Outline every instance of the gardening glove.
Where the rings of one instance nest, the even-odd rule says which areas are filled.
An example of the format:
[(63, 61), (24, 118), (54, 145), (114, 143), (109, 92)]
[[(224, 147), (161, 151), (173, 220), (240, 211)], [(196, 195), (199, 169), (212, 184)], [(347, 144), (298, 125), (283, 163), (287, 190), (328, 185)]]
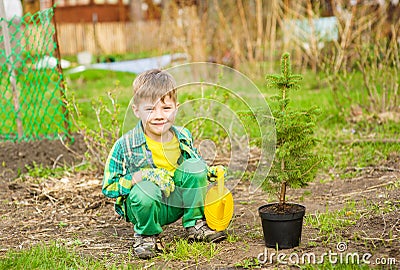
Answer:
[(167, 170), (163, 168), (143, 168), (145, 169), (141, 169), (142, 175), (142, 180), (144, 181), (148, 181), (152, 182), (158, 186), (164, 194), (165, 197), (169, 197), (171, 192), (173, 192), (175, 188), (175, 184), (172, 177), (173, 177), (173, 173), (172, 173)]
[(222, 165), (219, 165), (215, 166), (210, 166), (208, 167), (208, 171), (207, 178), (208, 176), (208, 181), (213, 182), (215, 182), (217, 179), (217, 172), (218, 170), (222, 170), (224, 173), (224, 178), (226, 175), (226, 168)]

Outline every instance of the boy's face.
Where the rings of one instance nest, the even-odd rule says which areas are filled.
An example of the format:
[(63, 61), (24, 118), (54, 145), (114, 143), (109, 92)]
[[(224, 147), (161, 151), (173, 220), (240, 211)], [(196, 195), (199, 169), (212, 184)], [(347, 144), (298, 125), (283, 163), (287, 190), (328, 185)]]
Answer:
[(178, 104), (172, 99), (168, 96), (166, 96), (163, 102), (159, 100), (155, 102), (148, 99), (142, 100), (137, 106), (133, 104), (133, 109), (135, 114), (142, 122), (145, 134), (152, 139), (157, 141), (161, 141), (168, 140), (168, 132), (175, 120)]

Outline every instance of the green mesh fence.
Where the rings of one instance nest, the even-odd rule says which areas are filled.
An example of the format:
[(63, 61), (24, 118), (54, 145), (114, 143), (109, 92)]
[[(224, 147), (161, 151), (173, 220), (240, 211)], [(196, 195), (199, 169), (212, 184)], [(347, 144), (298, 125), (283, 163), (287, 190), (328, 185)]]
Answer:
[(67, 117), (67, 112), (63, 103), (64, 95), (64, 90), (62, 86), (62, 73), (57, 70), (57, 45), (53, 37), (55, 33), (55, 27), (52, 21), (54, 13), (52, 8), (33, 14), (27, 14), (21, 18), (14, 17), (11, 21), (0, 17), (0, 62), (1, 66), (0, 89), (0, 141), (11, 141), (51, 139), (68, 136), (69, 123)]

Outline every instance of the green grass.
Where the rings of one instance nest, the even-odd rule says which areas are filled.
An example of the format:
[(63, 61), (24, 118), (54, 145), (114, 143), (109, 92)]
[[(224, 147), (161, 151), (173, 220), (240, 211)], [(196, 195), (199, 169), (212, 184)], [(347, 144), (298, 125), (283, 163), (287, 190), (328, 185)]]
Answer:
[(226, 241), (229, 243), (236, 243), (240, 241), (241, 240), (239, 236), (240, 235), (238, 235), (233, 232), (229, 232), (227, 235), (227, 237)]
[(350, 178), (355, 177), (363, 173), (363, 168), (370, 166), (378, 166), (385, 161), (387, 157), (392, 153), (399, 153), (399, 146), (395, 144), (382, 143), (376, 142), (378, 143), (363, 143), (350, 145), (348, 144), (340, 144), (336, 145), (338, 157), (332, 157), (332, 159), (336, 159), (335, 164), (338, 168), (348, 169), (339, 175), (341, 179)]
[(216, 243), (212, 243), (196, 242), (190, 243), (186, 240), (182, 239), (178, 239), (174, 241), (169, 243), (168, 243), (162, 255), (160, 255), (163, 259), (168, 261), (173, 260), (184, 261), (191, 260), (195, 261), (196, 264), (203, 260), (208, 261), (218, 254), (219, 250)]
[(238, 267), (246, 269), (256, 269), (260, 268), (260, 264), (256, 258), (246, 258), (241, 261), (234, 264), (235, 267)]
[(18, 251), (13, 250), (8, 252), (5, 257), (0, 259), (0, 270), (13, 269), (52, 269), (56, 270), (67, 269), (106, 269), (101, 261), (97, 261), (91, 258), (85, 258), (80, 256), (74, 252), (65, 248), (66, 247), (61, 246), (56, 243), (49, 244), (51, 245), (40, 244), (33, 246), (28, 250)]
[[(317, 212), (313, 214), (306, 215), (304, 219), (304, 224), (318, 230), (317, 238), (322, 240), (323, 243), (329, 243), (340, 242), (344, 240), (340, 236), (343, 231), (348, 227), (356, 224), (356, 223), (361, 217), (378, 216), (393, 212), (399, 212), (399, 203), (387, 200), (383, 202), (372, 202), (366, 199), (363, 201), (349, 201), (342, 209), (333, 211), (328, 209), (324, 212)], [(399, 187), (399, 181), (387, 186), (388, 190)], [(309, 242), (308, 245), (313, 246), (318, 243)]]
[(326, 212), (320, 213), (315, 213), (310, 215), (306, 215), (304, 221), (306, 226), (310, 226), (319, 230), (318, 237), (322, 239), (324, 243), (340, 242), (343, 239), (340, 239), (340, 232), (348, 226), (354, 225), (361, 215), (357, 209), (357, 205), (355, 201), (351, 201), (341, 210), (332, 211), (327, 209)]
[(111, 92), (114, 96), (119, 107), (120, 107), (119, 122), (122, 123), (124, 119), (126, 110), (128, 109), (129, 103), (132, 97), (132, 83), (136, 75), (130, 73), (99, 70), (88, 70), (84, 72), (66, 75), (67, 89), (67, 97), (70, 99), (74, 98), (81, 114), (80, 118), (89, 128), (94, 129), (98, 128), (98, 123), (96, 119), (96, 115), (93, 107), (99, 99), (106, 105), (109, 110), (113, 107), (108, 97), (108, 93)]
[[(113, 258), (112, 256), (99, 259), (81, 256), (72, 249), (67, 248), (60, 243), (54, 242), (48, 244), (41, 243), (33, 246), (28, 249), (19, 251), (15, 250), (8, 251), (4, 256), (0, 258), (0, 270), (16, 269), (47, 269), (51, 270), (78, 269), (143, 269), (142, 263), (133, 261), (129, 263), (124, 262), (118, 263), (118, 259)], [(216, 243), (206, 243), (198, 242), (190, 243), (186, 240), (178, 239), (168, 243), (163, 253), (158, 257), (166, 261), (195, 261), (196, 263), (207, 262), (216, 256), (220, 251)], [(79, 245), (81, 241), (77, 240), (75, 244)], [(65, 226), (60, 223), (59, 226)]]
[[(0, 270), (23, 270), (27, 269), (54, 270), (71, 270), (80, 269), (103, 270), (117, 270), (115, 269), (127, 270), (146, 269), (145, 265), (150, 263), (146, 261), (142, 262), (133, 259), (127, 250), (128, 257), (120, 259), (115, 255), (111, 253), (103, 258), (94, 258), (90, 256), (84, 256), (74, 251), (73, 247), (67, 248), (62, 243), (56, 242), (52, 242), (50, 243), (40, 243), (32, 246), (28, 249), (18, 250), (9, 250), (4, 256), (0, 257)], [(77, 239), (75, 245), (81, 245), (80, 241)]]
[[(51, 167), (44, 166), (43, 164), (39, 164), (34, 161), (29, 165), (24, 165), (27, 170), (23, 175), (20, 171), (18, 176), (19, 176), (21, 180), (25, 180), (31, 177), (30, 180), (34, 180), (36, 182), (40, 182), (47, 179), (52, 177), (55, 178), (61, 178), (67, 174), (72, 173), (76, 173), (84, 171), (90, 170), (90, 164), (83, 163), (75, 166), (71, 166), (67, 165)], [(4, 160), (1, 166), (5, 167), (6, 163)]]
[(27, 171), (26, 175), (31, 177), (38, 178), (61, 177), (69, 170), (69, 167), (65, 166), (63, 167), (49, 168), (42, 165), (44, 164), (37, 164), (34, 160), (32, 164), (33, 165), (26, 165)]

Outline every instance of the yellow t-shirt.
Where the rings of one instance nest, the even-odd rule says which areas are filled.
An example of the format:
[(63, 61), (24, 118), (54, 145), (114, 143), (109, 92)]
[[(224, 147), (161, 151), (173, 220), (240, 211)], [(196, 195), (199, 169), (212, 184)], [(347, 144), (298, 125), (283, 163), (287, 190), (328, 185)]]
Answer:
[(178, 165), (178, 160), (181, 154), (179, 146), (179, 142), (175, 134), (172, 139), (168, 142), (163, 143), (155, 141), (145, 135), (146, 141), (149, 149), (152, 153), (152, 157), (155, 165), (160, 168), (164, 168), (169, 171), (174, 172)]

